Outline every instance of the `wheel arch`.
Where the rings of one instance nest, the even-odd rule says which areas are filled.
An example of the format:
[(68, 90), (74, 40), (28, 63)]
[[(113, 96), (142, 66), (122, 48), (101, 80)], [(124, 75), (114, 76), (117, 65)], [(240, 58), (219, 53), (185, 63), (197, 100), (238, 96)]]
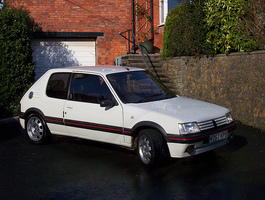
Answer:
[(146, 129), (154, 129), (158, 131), (161, 135), (165, 142), (169, 141), (168, 140), (167, 134), (163, 127), (158, 124), (154, 122), (148, 121), (142, 121), (133, 126), (132, 131), (132, 147), (134, 150), (137, 146), (137, 142), (138, 136), (141, 130)]
[[(47, 124), (45, 120), (45, 116), (42, 111), (36, 108), (29, 108), (24, 114), (22, 118), (24, 119), (25, 127), (25, 129), (27, 133), (29, 139), (32, 143), (37, 144), (44, 144), (48, 142), (52, 137), (52, 135)], [(31, 123), (29, 120), (30, 120), (32, 116), (35, 117), (41, 121), (41, 127), (40, 125), (38, 130), (42, 129), (41, 130), (43, 131), (36, 131), (39, 132), (35, 135), (36, 134), (31, 134), (28, 132), (28, 128), (27, 124), (28, 122)], [(35, 140), (31, 137), (37, 137), (37, 135), (41, 136), (39, 140)], [(43, 134), (38, 134), (41, 132)], [(32, 133), (31, 130), (30, 132)]]
[(32, 114), (36, 114), (40, 115), (43, 119), (45, 122), (45, 116), (41, 110), (37, 108), (31, 108), (27, 109), (27, 110), (23, 116), (23, 117), (25, 120), (25, 126), (26, 124), (27, 118)]

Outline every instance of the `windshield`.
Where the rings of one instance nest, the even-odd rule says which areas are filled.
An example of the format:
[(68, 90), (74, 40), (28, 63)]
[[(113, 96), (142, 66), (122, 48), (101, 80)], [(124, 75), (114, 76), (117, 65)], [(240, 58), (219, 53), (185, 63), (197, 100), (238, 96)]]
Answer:
[(166, 99), (175, 97), (175, 96), (167, 87), (157, 80), (151, 75), (145, 71), (135, 71), (131, 72), (129, 71), (127, 72), (119, 73), (107, 75), (107, 77), (113, 87), (121, 100), (122, 100), (123, 103), (139, 103), (153, 101)]

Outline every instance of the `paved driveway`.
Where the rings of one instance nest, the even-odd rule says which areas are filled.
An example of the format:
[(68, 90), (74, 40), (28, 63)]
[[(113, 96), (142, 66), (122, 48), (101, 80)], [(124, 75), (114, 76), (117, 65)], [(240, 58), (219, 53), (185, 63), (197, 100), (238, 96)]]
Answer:
[(0, 199), (82, 199), (190, 199), (263, 199), (265, 195), (265, 133), (249, 127), (239, 124), (235, 133), (235, 137), (230, 144), (213, 151), (193, 157), (175, 160), (165, 166), (150, 170), (143, 167), (135, 153), (118, 147), (89, 141), (65, 137), (54, 137), (51, 143), (47, 145), (34, 145), (29, 142), (17, 122), (0, 125)]

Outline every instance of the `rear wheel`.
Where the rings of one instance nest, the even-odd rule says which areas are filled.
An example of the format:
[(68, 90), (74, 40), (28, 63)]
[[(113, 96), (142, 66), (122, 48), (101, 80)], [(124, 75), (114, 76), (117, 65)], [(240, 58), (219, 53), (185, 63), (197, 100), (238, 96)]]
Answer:
[(167, 150), (165, 142), (159, 132), (153, 129), (145, 129), (141, 131), (140, 131), (138, 139), (137, 150), (138, 150), (138, 154), (141, 160), (144, 165), (149, 167), (158, 164), (164, 160)]
[(26, 129), (27, 135), (29, 139), (32, 143), (38, 144), (42, 144), (47, 142), (51, 137), (51, 135), (47, 127), (47, 126), (42, 117), (41, 117), (37, 114), (32, 114), (27, 118), (26, 125)]

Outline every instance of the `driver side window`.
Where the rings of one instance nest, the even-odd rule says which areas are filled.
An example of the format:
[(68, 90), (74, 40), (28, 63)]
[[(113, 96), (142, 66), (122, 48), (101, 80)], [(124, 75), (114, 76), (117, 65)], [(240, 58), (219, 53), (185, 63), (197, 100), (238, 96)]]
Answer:
[(99, 104), (102, 100), (110, 100), (112, 99), (112, 95), (108, 87), (102, 77), (96, 75), (84, 74), (73, 74), (73, 76), (70, 88), (70, 100), (77, 101), (93, 103)]

